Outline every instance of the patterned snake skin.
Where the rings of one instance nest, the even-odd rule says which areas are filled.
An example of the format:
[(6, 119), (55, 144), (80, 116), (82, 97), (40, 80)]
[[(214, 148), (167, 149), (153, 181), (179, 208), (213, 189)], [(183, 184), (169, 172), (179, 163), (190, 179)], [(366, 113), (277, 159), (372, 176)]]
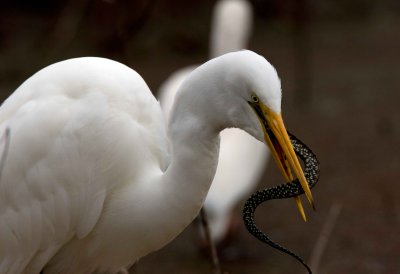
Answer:
[[(244, 223), (248, 231), (259, 240), (291, 256), (303, 264), (310, 274), (312, 272), (308, 265), (299, 256), (287, 249), (274, 242), (257, 227), (254, 220), (254, 213), (257, 207), (262, 203), (268, 200), (289, 198), (304, 194), (304, 192), (297, 178), (296, 180), (291, 182), (282, 184), (278, 186), (259, 191), (253, 194), (245, 203), (243, 211), (243, 217)], [(316, 184), (319, 177), (319, 164), (317, 158), (310, 149), (292, 134), (288, 132), (295, 152), (304, 163), (305, 166), (304, 171), (305, 177), (311, 190)]]

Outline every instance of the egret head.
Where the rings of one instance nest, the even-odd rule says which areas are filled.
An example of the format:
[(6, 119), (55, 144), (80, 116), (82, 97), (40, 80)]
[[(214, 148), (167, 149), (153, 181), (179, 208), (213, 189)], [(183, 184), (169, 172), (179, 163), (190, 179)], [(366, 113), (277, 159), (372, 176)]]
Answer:
[[(191, 115), (200, 121), (205, 121), (218, 131), (228, 127), (235, 127), (243, 129), (257, 139), (269, 146), (273, 156), (286, 180), (290, 181), (294, 179), (292, 172), (296, 175), (303, 187), (309, 201), (313, 205), (311, 193), (283, 122), (281, 114), (281, 87), (280, 80), (274, 67), (263, 57), (251, 51), (244, 50), (236, 52), (228, 53), (209, 61), (192, 72), (182, 85), (177, 95), (180, 100), (175, 100), (176, 108), (175, 113), (177, 117), (190, 117)], [(193, 124), (194, 119), (189, 122)]]
[[(274, 67), (263, 57), (251, 51), (244, 50), (234, 53), (227, 54), (223, 56), (230, 65), (225, 64), (226, 70), (223, 81), (225, 92), (222, 94), (229, 94), (227, 106), (228, 119), (231, 119), (232, 126), (239, 127), (246, 131), (268, 146), (279, 168), (286, 180), (290, 181), (294, 179), (293, 172), (299, 180), (303, 188), (310, 203), (314, 206), (311, 193), (300, 164), (297, 158), (290, 140), (281, 115), (281, 98), (282, 96), (280, 80)], [(305, 219), (304, 213), (302, 214)]]
[[(242, 68), (240, 71), (245, 90), (237, 90), (245, 95), (248, 108), (244, 111), (254, 118), (246, 119), (250, 122), (247, 127), (243, 124), (243, 128), (259, 140), (267, 144), (280, 170), (286, 179), (290, 181), (294, 179), (292, 171), (300, 182), (310, 203), (314, 207), (312, 195), (304, 175), (303, 171), (295, 153), (283, 121), (281, 113), (281, 87), (280, 80), (275, 69), (266, 59), (261, 56), (249, 51), (243, 51), (248, 56), (241, 62)], [(254, 125), (254, 120), (257, 120), (257, 125)], [(302, 214), (305, 219), (304, 213)]]

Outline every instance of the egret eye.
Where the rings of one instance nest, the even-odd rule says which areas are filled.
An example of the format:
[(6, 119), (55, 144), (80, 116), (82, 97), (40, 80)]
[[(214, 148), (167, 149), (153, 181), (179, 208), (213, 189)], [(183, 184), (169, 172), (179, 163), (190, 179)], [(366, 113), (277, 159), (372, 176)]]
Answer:
[(256, 94), (252, 94), (251, 97), (251, 98), (254, 103), (258, 103), (259, 101), (259, 99), (257, 95)]

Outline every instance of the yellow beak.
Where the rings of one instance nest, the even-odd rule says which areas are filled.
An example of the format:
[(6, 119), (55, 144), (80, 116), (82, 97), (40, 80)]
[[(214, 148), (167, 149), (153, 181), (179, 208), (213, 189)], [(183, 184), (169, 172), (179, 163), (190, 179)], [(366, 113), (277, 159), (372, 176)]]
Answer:
[[(293, 181), (294, 178), (292, 172), (293, 170), (300, 183), (311, 206), (315, 209), (312, 194), (304, 175), (302, 168), (295, 153), (286, 129), (284, 125), (282, 117), (280, 113), (276, 113), (270, 109), (261, 102), (250, 103), (256, 112), (262, 125), (264, 133), (264, 138), (269, 147), (274, 158), (286, 181), (288, 182)], [(296, 203), (302, 217), (306, 222), (306, 217), (299, 197), (296, 197)]]

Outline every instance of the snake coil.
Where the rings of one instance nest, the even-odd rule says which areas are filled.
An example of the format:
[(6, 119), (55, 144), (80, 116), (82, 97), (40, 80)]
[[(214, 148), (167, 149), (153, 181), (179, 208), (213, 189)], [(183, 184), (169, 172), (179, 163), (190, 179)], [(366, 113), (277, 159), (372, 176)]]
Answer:
[[(246, 202), (243, 209), (243, 217), (244, 223), (248, 231), (259, 240), (291, 256), (300, 262), (307, 270), (311, 274), (312, 272), (308, 265), (297, 255), (291, 251), (273, 241), (258, 228), (254, 220), (254, 213), (257, 207), (262, 203), (268, 200), (290, 198), (304, 194), (304, 192), (297, 178), (296, 180), (273, 187), (258, 191), (252, 195)], [(319, 163), (314, 153), (303, 143), (292, 134), (288, 132), (295, 152), (304, 163), (305, 167), (304, 170), (304, 174), (310, 188), (313, 188), (316, 184), (319, 178)]]

